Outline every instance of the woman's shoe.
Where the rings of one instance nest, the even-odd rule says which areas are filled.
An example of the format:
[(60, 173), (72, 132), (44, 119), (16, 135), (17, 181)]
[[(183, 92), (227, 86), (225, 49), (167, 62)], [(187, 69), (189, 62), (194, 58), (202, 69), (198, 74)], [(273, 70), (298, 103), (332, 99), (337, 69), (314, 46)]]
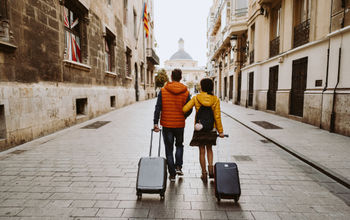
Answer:
[(207, 181), (207, 172), (202, 172), (202, 173), (201, 177), (202, 181)]
[(210, 165), (208, 166), (209, 178), (214, 178), (214, 169), (213, 165)]

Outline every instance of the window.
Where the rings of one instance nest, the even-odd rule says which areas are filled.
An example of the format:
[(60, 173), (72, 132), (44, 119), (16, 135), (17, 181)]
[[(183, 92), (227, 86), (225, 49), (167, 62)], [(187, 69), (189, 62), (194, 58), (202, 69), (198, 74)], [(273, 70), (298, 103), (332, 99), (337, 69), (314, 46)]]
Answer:
[(131, 58), (132, 54), (130, 53), (132, 53), (131, 49), (127, 47), (126, 52), (126, 76), (131, 77)]
[(137, 14), (135, 10), (133, 12), (134, 22), (133, 20), (134, 26), (134, 37), (137, 38)]
[(127, 25), (127, 21), (128, 9), (128, 0), (124, 0), (124, 5), (123, 16), (124, 20), (123, 18), (124, 24), (125, 25)]
[[(340, 29), (350, 25), (350, 1), (348, 0), (333, 0), (332, 11), (332, 19), (331, 23), (332, 27), (332, 32)], [(343, 21), (343, 22), (340, 21), (344, 20)]]
[(115, 96), (110, 96), (110, 106), (111, 108), (115, 108), (116, 107), (116, 103)]
[(87, 115), (87, 98), (82, 98), (80, 99), (76, 99), (76, 115), (78, 116), (82, 116)]
[(80, 26), (78, 14), (74, 12), (66, 7), (64, 7), (64, 14), (65, 36), (65, 59), (66, 59), (78, 62), (82, 62), (81, 55), (81, 45), (80, 41), (81, 37)]
[(272, 9), (271, 16), (271, 39), (275, 39), (275, 38), (280, 36), (280, 22), (281, 14), (281, 5), (279, 5)]
[(235, 16), (242, 16), (246, 15), (246, 14), (248, 11), (248, 1), (246, 0), (236, 0), (236, 5)]
[(8, 42), (9, 40), (9, 23), (7, 7), (7, 0), (0, 0), (0, 40)]
[(6, 127), (5, 112), (4, 105), (0, 105), (0, 139), (6, 139)]
[(106, 71), (113, 72), (115, 68), (115, 52), (114, 54), (115, 48), (115, 36), (111, 31), (106, 28), (105, 41), (105, 65)]
[(270, 52), (269, 50), (270, 57), (272, 57), (278, 55), (279, 53), (280, 37), (279, 39), (280, 34), (281, 12), (281, 6), (280, 4), (271, 9), (270, 30)]
[(294, 12), (294, 31), (293, 46), (294, 48), (302, 45), (309, 42), (310, 21), (310, 12), (311, 0), (295, 0), (294, 3), (295, 3)]
[(144, 69), (144, 65), (145, 64), (141, 63), (140, 68), (141, 79), (141, 83), (144, 83), (145, 81), (145, 79), (144, 72), (145, 74)]

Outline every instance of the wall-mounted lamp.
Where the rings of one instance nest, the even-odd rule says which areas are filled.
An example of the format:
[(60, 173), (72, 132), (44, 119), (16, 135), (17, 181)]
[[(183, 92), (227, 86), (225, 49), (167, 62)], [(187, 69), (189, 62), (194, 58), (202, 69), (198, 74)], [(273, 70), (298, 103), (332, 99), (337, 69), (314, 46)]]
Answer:
[(264, 9), (262, 5), (260, 8), (260, 15), (264, 15), (266, 18), (268, 15), (267, 10), (265, 7)]
[(230, 39), (230, 42), (232, 50), (234, 50), (236, 46), (237, 42), (237, 35), (232, 35)]

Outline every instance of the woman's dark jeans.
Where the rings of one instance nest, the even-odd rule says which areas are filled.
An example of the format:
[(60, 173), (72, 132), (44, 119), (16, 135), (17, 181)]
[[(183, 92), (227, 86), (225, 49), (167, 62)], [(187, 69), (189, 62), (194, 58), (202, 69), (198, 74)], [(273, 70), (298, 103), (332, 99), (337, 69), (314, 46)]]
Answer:
[[(182, 168), (183, 160), (183, 144), (184, 128), (169, 128), (163, 127), (162, 129), (164, 142), (165, 146), (165, 150), (167, 161), (169, 174), (172, 176), (176, 175), (175, 167), (179, 167)], [(175, 155), (175, 164), (174, 162), (173, 151), (174, 143), (174, 139), (175, 141), (176, 150)]]

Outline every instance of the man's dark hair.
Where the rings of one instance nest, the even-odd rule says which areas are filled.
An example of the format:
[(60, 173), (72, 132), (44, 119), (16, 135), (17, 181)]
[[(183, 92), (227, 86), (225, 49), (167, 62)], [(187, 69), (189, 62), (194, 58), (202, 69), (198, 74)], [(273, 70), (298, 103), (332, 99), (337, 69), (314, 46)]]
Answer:
[(207, 92), (208, 94), (213, 95), (213, 88), (214, 86), (213, 81), (209, 78), (205, 78), (200, 81), (201, 89), (203, 92)]
[(182, 76), (182, 71), (179, 69), (174, 69), (172, 72), (172, 73), (171, 77), (173, 81), (175, 81), (179, 82), (181, 80)]

